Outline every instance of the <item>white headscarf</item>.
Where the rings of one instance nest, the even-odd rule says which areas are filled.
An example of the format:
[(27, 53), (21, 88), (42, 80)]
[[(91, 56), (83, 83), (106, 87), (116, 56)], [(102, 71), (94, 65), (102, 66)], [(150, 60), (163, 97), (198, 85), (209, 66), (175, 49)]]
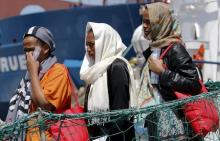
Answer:
[(126, 47), (123, 43), (120, 36), (117, 32), (117, 31), (107, 24), (103, 23), (98, 23), (88, 22), (86, 28), (86, 36), (90, 29), (92, 29), (94, 34), (95, 40), (95, 63), (89, 56), (87, 52), (87, 50), (81, 67), (80, 74), (80, 78), (86, 82), (87, 84), (91, 84), (90, 90), (88, 98), (88, 111), (105, 111), (109, 110), (109, 100), (107, 80), (107, 69), (110, 64), (116, 59), (118, 58), (124, 61), (127, 65), (129, 73), (130, 79), (129, 89), (130, 97), (130, 107), (136, 107), (137, 105), (137, 98), (135, 85), (134, 80), (133, 72), (131, 67), (126, 59), (122, 57), (122, 54)]

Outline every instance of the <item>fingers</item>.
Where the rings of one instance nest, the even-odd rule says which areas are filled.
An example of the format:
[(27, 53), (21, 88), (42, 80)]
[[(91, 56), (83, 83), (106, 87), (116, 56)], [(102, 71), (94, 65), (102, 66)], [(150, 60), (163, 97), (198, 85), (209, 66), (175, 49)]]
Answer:
[(151, 55), (148, 59), (149, 62), (163, 62), (163, 60), (161, 59), (153, 58)]
[(33, 53), (31, 52), (26, 52), (25, 55), (26, 53), (26, 57), (28, 60), (33, 59)]
[(159, 60), (161, 64), (163, 64), (163, 60), (161, 59)]
[(148, 59), (148, 63), (152, 63), (154, 59), (154, 58), (150, 56)]

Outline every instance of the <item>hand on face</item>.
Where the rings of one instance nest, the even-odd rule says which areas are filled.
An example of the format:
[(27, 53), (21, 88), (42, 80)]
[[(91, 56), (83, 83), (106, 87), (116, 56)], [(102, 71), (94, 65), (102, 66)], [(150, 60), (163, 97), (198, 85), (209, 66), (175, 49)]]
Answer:
[(148, 60), (149, 65), (149, 69), (153, 72), (157, 74), (159, 74), (165, 71), (164, 67), (163, 66), (163, 61), (158, 59), (156, 59), (150, 56)]
[(26, 55), (26, 59), (27, 63), (26, 61), (27, 68), (30, 74), (38, 74), (39, 66), (39, 61), (37, 61), (39, 58), (41, 52), (41, 48), (39, 44), (37, 39), (35, 37), (29, 36), (25, 38), (23, 42), (24, 50), (24, 51)]
[(31, 75), (36, 74), (38, 74), (40, 64), (39, 61), (36, 61), (33, 55), (33, 51), (29, 51), (31, 52), (26, 52), (27, 69)]

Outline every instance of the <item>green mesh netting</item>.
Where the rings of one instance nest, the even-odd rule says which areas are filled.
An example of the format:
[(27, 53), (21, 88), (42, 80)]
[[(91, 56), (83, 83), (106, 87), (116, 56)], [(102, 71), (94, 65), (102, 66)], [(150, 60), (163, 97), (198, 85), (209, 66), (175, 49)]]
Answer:
[[(0, 140), (17, 140), (19, 139), (24, 140), (24, 135), (28, 129), (39, 129), (37, 130), (32, 130), (27, 138), (34, 140), (33, 135), (34, 137), (35, 132), (39, 133), (40, 140), (48, 140), (45, 131), (48, 131), (49, 127), (54, 126), (59, 120), (59, 125), (58, 136), (53, 140), (59, 140), (63, 137), (60, 132), (62, 128), (69, 128), (69, 126), (83, 126), (87, 129), (96, 129), (98, 134), (91, 136), (88, 140), (94, 140), (98, 138), (102, 138), (104, 140), (119, 140), (114, 138), (115, 135), (120, 135), (121, 140), (159, 141), (163, 140), (170, 141), (198, 141), (202, 140), (209, 141), (220, 141), (219, 128), (215, 131), (208, 133), (204, 138), (194, 133), (190, 125), (190, 123), (181, 112), (184, 104), (202, 99), (212, 100), (215, 104), (219, 112), (220, 94), (220, 82), (215, 82), (209, 81), (205, 84), (209, 91), (208, 93), (190, 97), (186, 99), (167, 102), (160, 104), (139, 109), (131, 109), (117, 110), (109, 112), (84, 113), (82, 114), (55, 114), (40, 110), (25, 117), (20, 118), (20, 119), (13, 123), (4, 123), (0, 125)], [(69, 133), (72, 137), (73, 136), (79, 133), (75, 132), (72, 132), (67, 130), (66, 137)], [(131, 129), (135, 133), (132, 139), (129, 137)], [(83, 119), (88, 122), (82, 123), (76, 122), (80, 119)], [(70, 121), (67, 126), (60, 121), (66, 121)], [(109, 130), (113, 129), (115, 131), (109, 134)], [(30, 121), (32, 122), (30, 125)]]

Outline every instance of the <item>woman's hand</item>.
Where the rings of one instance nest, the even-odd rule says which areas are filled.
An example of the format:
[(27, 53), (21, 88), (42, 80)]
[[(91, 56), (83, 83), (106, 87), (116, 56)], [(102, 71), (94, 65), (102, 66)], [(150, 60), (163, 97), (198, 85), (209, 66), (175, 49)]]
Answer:
[(149, 69), (153, 72), (159, 75), (161, 73), (165, 71), (165, 70), (163, 66), (163, 60), (156, 59), (150, 56), (148, 60), (149, 65)]

